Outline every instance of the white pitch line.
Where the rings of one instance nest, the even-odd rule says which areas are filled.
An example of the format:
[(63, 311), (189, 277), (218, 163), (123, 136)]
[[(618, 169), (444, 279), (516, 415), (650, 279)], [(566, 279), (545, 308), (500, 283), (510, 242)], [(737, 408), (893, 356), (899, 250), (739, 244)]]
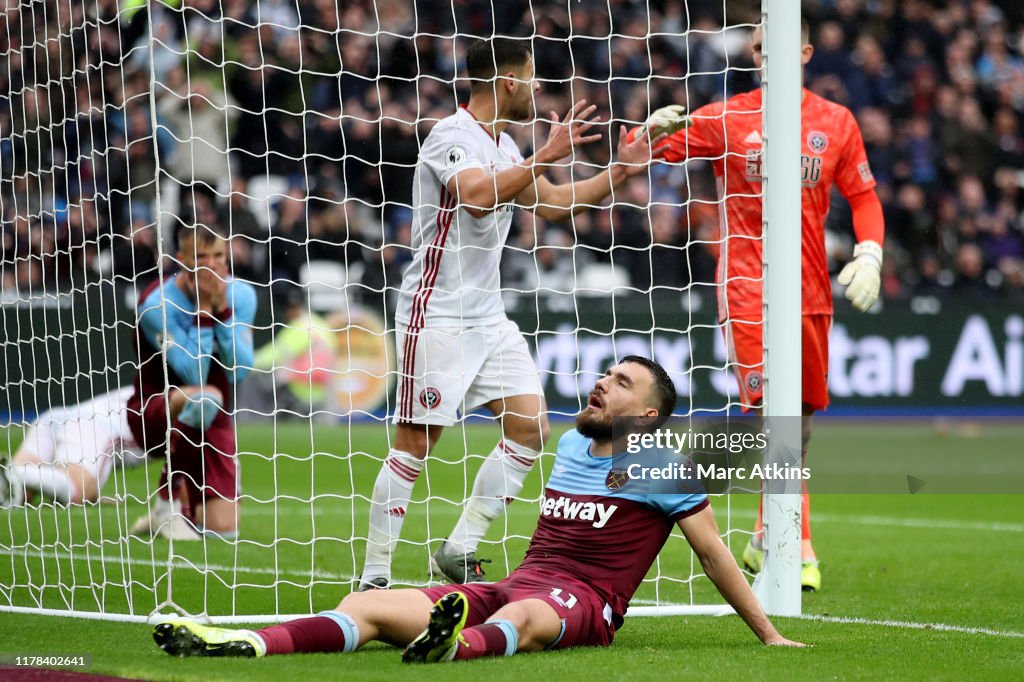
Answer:
[(888, 620), (876, 620), (861, 618), (827, 616), (809, 614), (796, 617), (803, 620), (840, 624), (857, 624), (879, 626), (906, 629), (911, 629), (972, 634), (1014, 638), (1024, 638), (1024, 632), (1007, 631), (984, 628), (953, 625), (937, 623), (924, 623)]
[(1024, 524), (996, 522), (965, 521), (952, 519), (935, 519), (907, 518), (872, 516), (847, 516), (824, 514), (812, 514), (812, 521), (823, 521), (827, 523), (839, 523), (935, 529), (1024, 533)]
[[(863, 515), (849, 515), (822, 513), (815, 512), (812, 516), (812, 522), (861, 525), (866, 525), (944, 530), (955, 530), (1024, 533), (1024, 524), (996, 522), (984, 522), (947, 519), (909, 518)], [(730, 515), (742, 518), (755, 518), (756, 512), (752, 510), (731, 510)]]
[[(839, 624), (858, 624), (907, 629), (911, 629), (1016, 638), (1024, 638), (1024, 633), (938, 623), (923, 623), (888, 620), (875, 620), (862, 618), (827, 616), (809, 614), (796, 617), (802, 620)], [(311, 571), (288, 569), (279, 571), (271, 568), (238, 566), (233, 567), (213, 564), (203, 566), (180, 559), (171, 564), (176, 568), (197, 568), (201, 570), (282, 576), (291, 576), (332, 579), (341, 582), (352, 582), (356, 576), (319, 571)], [(79, 561), (98, 561), (115, 564), (128, 564), (151, 567), (164, 567), (167, 563), (144, 559), (101, 556), (76, 556), (63, 552), (48, 552), (24, 550), (6, 550), (0, 550), (0, 555), (27, 556), (49, 559), (63, 559)], [(645, 605), (659, 605), (664, 607), (687, 606), (673, 603), (658, 604), (652, 600), (636, 599), (631, 602), (636, 606)], [(397, 582), (413, 585), (415, 581), (397, 578)]]

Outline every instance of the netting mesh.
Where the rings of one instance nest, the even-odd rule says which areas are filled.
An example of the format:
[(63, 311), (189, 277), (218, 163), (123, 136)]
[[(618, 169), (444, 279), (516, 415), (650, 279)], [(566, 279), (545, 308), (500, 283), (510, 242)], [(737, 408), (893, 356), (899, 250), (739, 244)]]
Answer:
[[(140, 364), (136, 312), (142, 292), (181, 265), (175, 235), (182, 224), (218, 224), (228, 233), (229, 273), (257, 291), (254, 369), (230, 396), (242, 474), (238, 539), (186, 541), (129, 534), (133, 521), (157, 507), (161, 456), (136, 469), (129, 432), (111, 435), (116, 444), (89, 456), (103, 487), (98, 499), (66, 504), (42, 497), (0, 512), (0, 606), (142, 617), (165, 607), (232, 618), (309, 612), (332, 605), (351, 587), (362, 563), (373, 480), (391, 445), (386, 419), (396, 410), (395, 304), (403, 270), (412, 259), (412, 183), (419, 147), (432, 127), (468, 100), (464, 56), (470, 38), (509, 35), (530, 38), (537, 79), (536, 120), (508, 131), (526, 156), (546, 140), (548, 111), (562, 114), (584, 97), (599, 108), (601, 141), (582, 147), (547, 176), (558, 184), (601, 173), (613, 158), (620, 124), (637, 126), (657, 107), (678, 102), (693, 108), (757, 86), (747, 39), (760, 14), (725, 2), (518, 2), (206, 0), (149, 3), (99, 1), (8, 3), (0, 17), (0, 206), (3, 220), (0, 283), (4, 385), (0, 397), (11, 469), (27, 428), (40, 416), (129, 384)], [(680, 391), (680, 412), (726, 411), (739, 404), (715, 313), (715, 262), (722, 244), (717, 193), (706, 159), (653, 167), (594, 208), (558, 225), (518, 210), (501, 261), (501, 299), (533, 348), (555, 428), (548, 452), (609, 362), (628, 353), (651, 355), (667, 367)], [(428, 556), (459, 515), (478, 468), (498, 437), (491, 417), (474, 415), (445, 434), (419, 483), (395, 559), (395, 580), (415, 586), (429, 583)], [(551, 459), (545, 455), (505, 517), (493, 526), (479, 552), (496, 560), (488, 576), (501, 577), (518, 564), (532, 531)], [(635, 604), (706, 603), (712, 594), (682, 538), (673, 536)], [(95, 416), (62, 416), (63, 428), (44, 435), (57, 453), (82, 444), (68, 433), (123, 414), (124, 404)], [(726, 539), (745, 534), (751, 515), (723, 499), (716, 506)]]

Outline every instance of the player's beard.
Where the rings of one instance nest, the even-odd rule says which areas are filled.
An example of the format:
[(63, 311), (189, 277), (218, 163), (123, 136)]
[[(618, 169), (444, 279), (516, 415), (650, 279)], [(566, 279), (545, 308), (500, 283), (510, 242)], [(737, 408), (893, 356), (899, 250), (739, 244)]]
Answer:
[(534, 120), (534, 110), (532, 92), (529, 97), (521, 102), (517, 102), (515, 106), (509, 113), (509, 120), (516, 122), (528, 122)]
[(613, 437), (613, 418), (594, 412), (588, 408), (577, 414), (575, 421), (577, 430), (581, 435), (596, 441), (610, 441)]

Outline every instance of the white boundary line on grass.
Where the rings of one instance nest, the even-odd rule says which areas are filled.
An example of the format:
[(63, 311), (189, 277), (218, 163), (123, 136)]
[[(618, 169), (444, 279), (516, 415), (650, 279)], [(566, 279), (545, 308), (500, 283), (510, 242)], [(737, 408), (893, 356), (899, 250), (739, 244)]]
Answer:
[[(836, 624), (856, 624), (908, 629), (924, 630), (1014, 638), (1024, 638), (1024, 632), (1019, 632), (935, 623), (925, 623), (805, 614), (796, 619)], [(202, 566), (180, 557), (173, 563), (176, 568), (195, 568), (217, 571), (265, 575), (330, 579), (342, 582), (352, 582), (356, 577), (322, 571), (312, 571), (289, 569), (278, 571), (265, 567), (227, 566), (211, 564)], [(657, 605), (651, 600), (633, 599), (634, 608), (627, 615), (635, 617), (681, 614), (692, 615), (729, 615), (733, 612), (730, 606), (701, 607), (698, 611), (688, 604), (665, 604)], [(107, 563), (147, 566), (165, 566), (166, 562), (156, 562), (147, 559), (106, 556), (74, 556), (66, 552), (49, 552), (28, 549), (14, 550), (0, 550), (0, 555), (25, 556), (54, 559), (79, 560), (96, 560)], [(155, 616), (98, 613), (0, 605), (0, 612), (56, 615), (138, 622), (150, 622)], [(300, 613), (267, 617), (262, 615), (221, 616), (209, 618), (209, 622), (225, 624), (279, 621), (303, 617)], [(398, 581), (412, 584), (414, 581)]]
[(888, 620), (879, 620), (851, 617), (842, 617), (808, 614), (797, 617), (797, 619), (837, 624), (858, 624), (889, 627), (904, 629), (912, 629), (973, 634), (1014, 638), (1024, 638), (1024, 632), (1007, 631), (936, 623), (924, 623)]

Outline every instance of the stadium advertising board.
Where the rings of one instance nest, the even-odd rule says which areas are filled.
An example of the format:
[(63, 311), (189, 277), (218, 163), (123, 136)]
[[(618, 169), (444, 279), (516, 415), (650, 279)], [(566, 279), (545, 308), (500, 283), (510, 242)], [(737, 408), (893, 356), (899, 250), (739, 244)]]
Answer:
[[(858, 315), (840, 306), (831, 334), (829, 384), (834, 410), (906, 411), (921, 412), (970, 410), (997, 413), (1024, 413), (1024, 313), (997, 304), (977, 301), (928, 306), (928, 313), (911, 304), (890, 304), (876, 314)], [(723, 336), (708, 305), (697, 311), (664, 300), (655, 306), (645, 297), (606, 299), (567, 298), (559, 302), (529, 297), (508, 311), (531, 342), (551, 408), (561, 411), (576, 410), (580, 394), (585, 394), (616, 355), (651, 354), (670, 371), (680, 390), (680, 406), (721, 408), (738, 389), (727, 367)], [(119, 371), (127, 382), (134, 363), (129, 308), (105, 287), (94, 287), (65, 306), (37, 307), (1, 306), (0, 313), (6, 340), (3, 354), (5, 381), (0, 407), (7, 415), (34, 414), (39, 406), (64, 403), (90, 393), (90, 380), (105, 391)], [(378, 386), (371, 400), (361, 400), (358, 410), (380, 410), (386, 404)], [(257, 345), (269, 342), (269, 320), (257, 319)], [(63, 330), (43, 341), (31, 338), (32, 329)], [(373, 355), (372, 367), (383, 367)]]
[[(894, 305), (868, 316), (842, 311), (836, 317), (830, 337), (829, 387), (834, 407), (868, 410), (952, 411), (966, 409), (996, 412), (1024, 412), (1024, 315), (993, 305), (945, 305), (941, 315), (915, 312), (909, 305)], [(614, 309), (585, 306), (570, 312), (534, 314), (518, 311), (512, 315), (533, 343), (551, 407), (567, 409), (578, 404), (578, 395), (586, 393), (614, 357), (634, 353), (652, 355), (672, 373), (681, 394), (681, 404), (696, 407), (719, 407), (739, 393), (732, 375), (726, 369), (726, 350), (720, 329), (710, 315), (688, 315), (685, 310), (653, 309), (646, 303), (631, 306), (620, 299)]]

